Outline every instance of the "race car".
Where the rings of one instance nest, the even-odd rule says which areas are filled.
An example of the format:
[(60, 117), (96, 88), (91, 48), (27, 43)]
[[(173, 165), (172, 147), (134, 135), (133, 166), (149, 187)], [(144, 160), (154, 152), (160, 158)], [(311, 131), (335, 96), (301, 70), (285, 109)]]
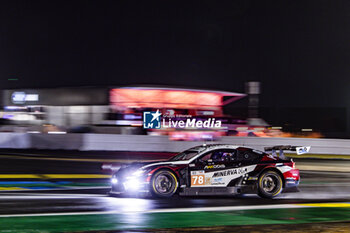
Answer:
[(284, 156), (283, 151), (287, 150), (291, 151), (295, 151), (299, 154), (305, 153), (309, 151), (311, 147), (280, 146), (266, 147), (264, 151), (271, 151), (271, 154), (250, 148), (239, 146), (223, 144), (210, 144), (193, 147), (176, 155), (166, 161), (141, 163), (134, 163), (118, 167), (112, 176), (111, 181), (112, 187), (110, 193), (112, 195), (127, 194), (150, 194), (157, 197), (170, 197), (177, 193), (182, 196), (217, 195), (256, 194), (262, 197), (267, 198), (273, 198), (279, 195), (283, 191), (287, 191), (298, 186), (300, 179), (299, 170), (295, 168), (295, 164), (293, 160)]

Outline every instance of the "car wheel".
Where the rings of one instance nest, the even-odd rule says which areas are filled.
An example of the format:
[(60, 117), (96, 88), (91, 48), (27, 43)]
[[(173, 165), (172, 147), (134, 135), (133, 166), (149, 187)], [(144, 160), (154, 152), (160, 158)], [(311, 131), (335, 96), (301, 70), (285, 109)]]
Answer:
[(281, 193), (283, 186), (283, 182), (281, 177), (277, 172), (273, 171), (270, 170), (262, 173), (259, 178), (258, 187), (258, 192), (259, 196), (266, 198), (273, 198), (277, 196)]
[(170, 171), (166, 170), (163, 170), (156, 172), (153, 176), (151, 180), (151, 191), (154, 196), (159, 197), (170, 197), (177, 191), (178, 183), (177, 179), (174, 173)]

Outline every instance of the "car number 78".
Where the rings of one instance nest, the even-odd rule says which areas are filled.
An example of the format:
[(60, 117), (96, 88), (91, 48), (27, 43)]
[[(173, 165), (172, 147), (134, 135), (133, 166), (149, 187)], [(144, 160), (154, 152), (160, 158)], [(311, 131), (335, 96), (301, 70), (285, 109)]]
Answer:
[(204, 185), (204, 180), (205, 182), (204, 175), (192, 175), (191, 178), (191, 186), (197, 186)]

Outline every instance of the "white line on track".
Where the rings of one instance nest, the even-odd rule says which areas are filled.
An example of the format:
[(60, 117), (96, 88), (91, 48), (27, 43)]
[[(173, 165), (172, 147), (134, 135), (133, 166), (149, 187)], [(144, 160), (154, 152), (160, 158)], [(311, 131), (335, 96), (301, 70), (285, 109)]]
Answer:
[(300, 187), (311, 187), (318, 186), (323, 187), (321, 186), (330, 187), (332, 186), (337, 187), (343, 187), (350, 186), (350, 183), (314, 183), (316, 184), (311, 183), (309, 184), (300, 184)]
[(298, 208), (316, 208), (312, 206), (307, 206), (288, 204), (277, 204), (275, 205), (262, 205), (240, 206), (229, 206), (209, 207), (187, 208), (177, 208), (161, 209), (128, 211), (103, 211), (81, 212), (76, 212), (54, 213), (49, 213), (27, 214), (20, 214), (0, 215), (0, 218), (9, 217), (29, 217), (50, 216), (58, 216), (81, 215), (95, 215), (118, 214), (136, 214), (159, 213), (166, 213), (189, 212), (201, 212), (224, 211), (230, 211), (245, 210), (268, 209), (275, 209)]
[(100, 197), (106, 197), (106, 195), (102, 194), (49, 194), (31, 193), (27, 193), (22, 195), (17, 193), (6, 193), (6, 195), (0, 194), (0, 199), (14, 199), (12, 200), (21, 199), (58, 199), (77, 198), (81, 198)]
[(45, 191), (60, 191), (65, 190), (63, 191), (75, 190), (79, 190), (96, 189), (107, 189), (111, 187), (109, 186), (95, 186), (83, 187), (71, 186), (67, 186), (63, 188), (50, 188), (44, 189), (46, 188), (40, 189), (36, 189), (38, 190), (33, 189), (29, 189), (11, 190), (0, 190), (0, 196), (2, 192), (25, 192), (25, 193), (29, 192), (33, 192), (38, 191), (36, 192)]

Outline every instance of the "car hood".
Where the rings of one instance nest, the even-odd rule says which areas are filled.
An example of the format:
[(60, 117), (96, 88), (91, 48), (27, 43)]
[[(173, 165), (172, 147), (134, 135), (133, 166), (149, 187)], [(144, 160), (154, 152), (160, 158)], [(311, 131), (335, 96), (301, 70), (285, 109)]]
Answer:
[(141, 168), (146, 168), (155, 166), (159, 166), (176, 165), (180, 165), (187, 164), (190, 162), (188, 161), (154, 161), (150, 162), (135, 162), (128, 165), (125, 167), (130, 169), (132, 168), (136, 169)]
[(118, 176), (127, 176), (135, 172), (139, 169), (152, 169), (152, 167), (163, 166), (177, 165), (181, 165), (188, 164), (188, 161), (155, 161), (151, 162), (135, 162), (127, 165), (123, 165), (116, 173)]

